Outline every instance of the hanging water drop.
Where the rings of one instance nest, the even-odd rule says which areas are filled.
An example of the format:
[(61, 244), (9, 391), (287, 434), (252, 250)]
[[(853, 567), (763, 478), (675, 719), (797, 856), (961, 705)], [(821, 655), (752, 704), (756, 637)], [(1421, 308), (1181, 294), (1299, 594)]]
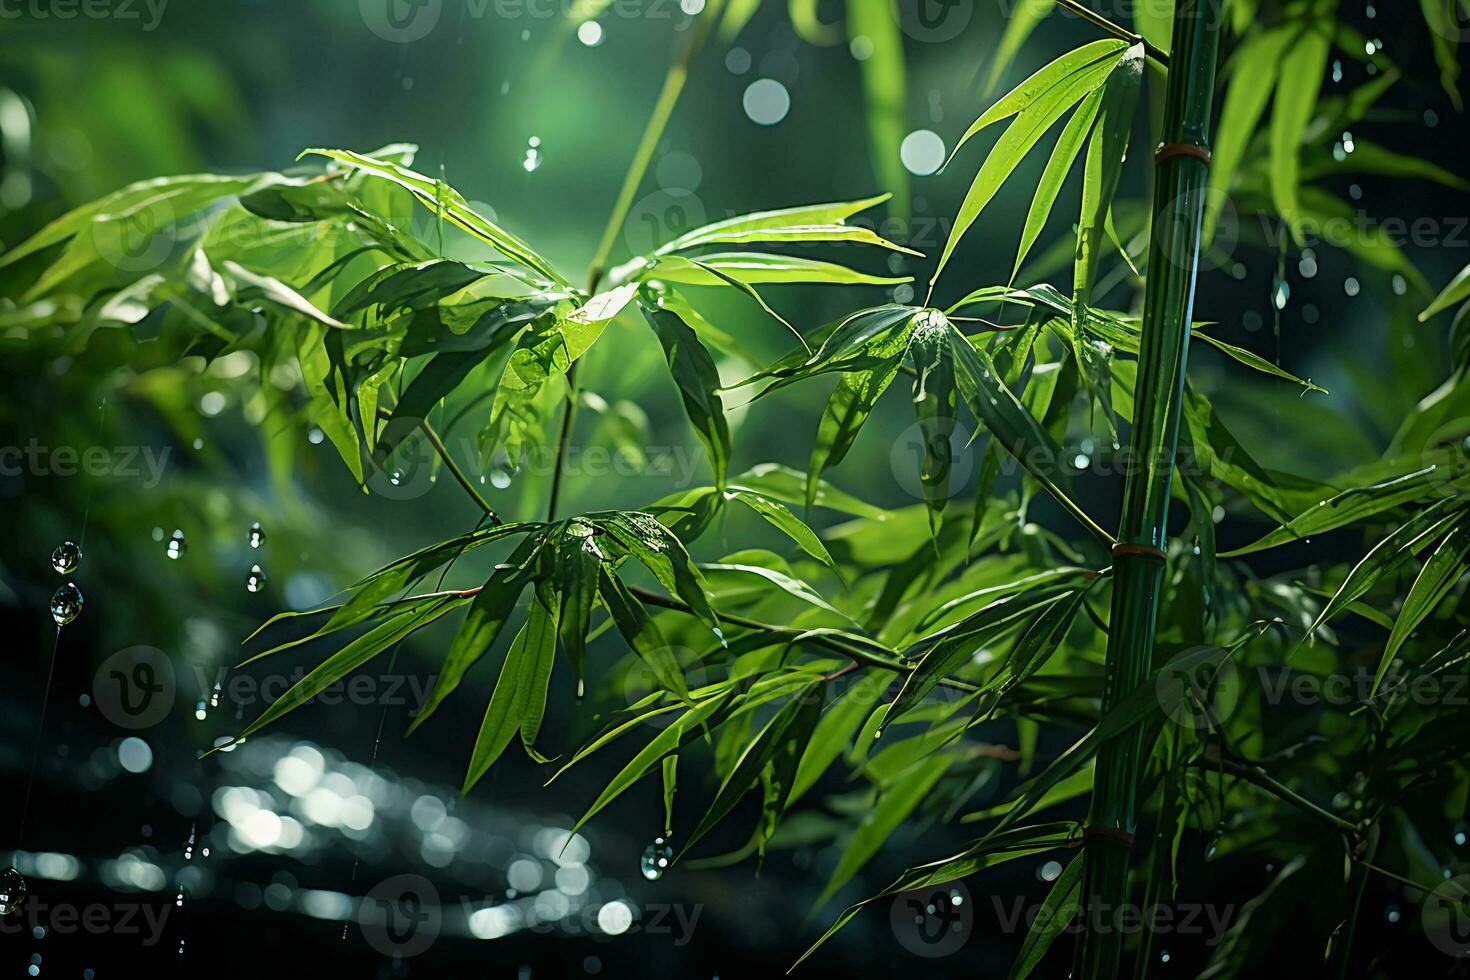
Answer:
[(252, 524), (249, 533), (249, 544), (252, 549), (257, 549), (261, 548), (265, 540), (265, 535), (260, 523), (256, 522)]
[(81, 612), (84, 602), (81, 590), (73, 583), (69, 582), (56, 590), (52, 597), (50, 606), (52, 618), (58, 626), (65, 626), (74, 621)]
[(249, 592), (255, 593), (259, 592), (264, 588), (266, 581), (266, 575), (258, 564), (252, 566), (246, 580), (246, 587)]
[(1470, 836), (1470, 825), (1461, 819), (1455, 826), (1453, 830), (1452, 837), (1455, 846), (1464, 846)]
[(168, 558), (175, 560), (179, 559), (187, 549), (187, 544), (184, 533), (181, 529), (175, 529), (167, 543), (166, 550)]
[(185, 860), (192, 860), (196, 839), (197, 824), (192, 824), (184, 849), (184, 856)]
[(490, 482), (496, 489), (505, 489), (509, 487), (512, 481), (512, 474), (508, 469), (497, 467), (490, 473)]
[(672, 847), (664, 837), (659, 836), (644, 850), (641, 860), (640, 868), (645, 879), (652, 881), (657, 880), (662, 877), (674, 858), (674, 851)]
[(1289, 285), (1282, 277), (1275, 280), (1272, 292), (1272, 300), (1274, 307), (1278, 310), (1284, 310), (1289, 299), (1290, 293)]
[(16, 868), (9, 866), (0, 876), (0, 916), (7, 916), (16, 912), (25, 901), (27, 890), (26, 880)]
[(53, 551), (51, 558), (52, 565), (56, 572), (65, 575), (71, 574), (79, 565), (82, 555), (80, 547), (75, 543), (69, 540), (64, 542)]

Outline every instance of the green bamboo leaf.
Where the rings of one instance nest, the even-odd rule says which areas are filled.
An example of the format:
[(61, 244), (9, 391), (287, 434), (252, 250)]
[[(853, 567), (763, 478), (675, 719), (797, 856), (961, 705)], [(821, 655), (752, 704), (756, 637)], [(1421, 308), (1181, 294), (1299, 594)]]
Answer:
[(1140, 89), (1144, 62), (1143, 46), (1140, 42), (1129, 47), (1120, 58), (1116, 68), (1107, 76), (1099, 111), (1088, 142), (1074, 265), (1074, 305), (1084, 309), (1090, 305), (1090, 291), (1100, 256), (1105, 223), (1110, 212), (1126, 154)]
[(410, 725), (409, 733), (415, 731), (459, 685), (465, 675), (491, 648), (503, 629), (525, 586), (533, 578), (533, 565), (543, 545), (543, 537), (535, 536), (525, 540), (505, 563), (492, 572), (472, 602), (465, 620), (453, 639), (428, 697)]
[[(1051, 214), (1065, 179), (1097, 117), (1102, 101), (1102, 88), (1086, 96), (1062, 131), (1039, 181), (1028, 213), (1011, 275), (1013, 281)], [(1043, 0), (1048, 6), (1053, 0)]]
[(1192, 337), (1206, 342), (1251, 369), (1291, 382), (1309, 390), (1327, 394), (1327, 389), (1315, 384), (1309, 379), (1304, 380), (1293, 375), (1249, 350), (1225, 342), (1195, 327), (1191, 332)]
[(242, 740), (315, 697), (339, 680), (414, 632), (469, 601), (468, 597), (446, 596), (435, 603), (414, 608), (385, 620), (352, 641), (315, 668), (278, 698), (258, 717), (235, 737), (236, 741)]
[(1325, 152), (1313, 161), (1303, 163), (1301, 179), (1307, 181), (1326, 176), (1345, 174), (1375, 174), (1385, 176), (1434, 182), (1455, 190), (1470, 190), (1470, 184), (1459, 176), (1425, 159), (1397, 152), (1365, 139), (1354, 137), (1352, 151), (1342, 155), (1341, 159)]
[[(792, 468), (773, 463), (761, 463), (735, 478), (740, 486), (751, 489), (765, 496), (789, 505), (805, 505), (807, 475)], [(815, 505), (873, 521), (885, 521), (891, 518), (888, 512), (865, 502), (838, 489), (825, 481), (819, 481)]]
[(975, 649), (1002, 636), (1039, 610), (1059, 603), (1074, 591), (1065, 587), (1049, 586), (1000, 598), (962, 620), (917, 641), (906, 653), (906, 659), (918, 661), (914, 669), (905, 679), (899, 694), (889, 706), (882, 723), (884, 730), (915, 708), (936, 685), (970, 660)]
[(1367, 486), (1349, 489), (1320, 502), (1249, 545), (1221, 553), (1222, 558), (1239, 557), (1340, 528), (1404, 505), (1434, 498), (1437, 494), (1437, 483), (1433, 480), (1434, 468), (1430, 467)]
[(665, 758), (662, 763), (664, 818), (665, 837), (671, 836), (673, 824), (673, 810), (677, 785), (677, 768), (678, 758), (675, 754)]
[(858, 201), (827, 203), (752, 213), (732, 217), (697, 228), (660, 247), (654, 254), (663, 255), (696, 247), (720, 240), (722, 236), (756, 231), (762, 229), (843, 225), (847, 218), (888, 200), (890, 195), (884, 194)]
[(794, 741), (804, 743), (816, 722), (822, 703), (819, 691), (815, 691), (818, 682), (814, 680), (795, 692), (792, 697), (765, 725), (741, 753), (734, 766), (722, 782), (711, 804), (691, 833), (679, 855), (679, 859), (729, 813), (758, 780), (762, 771), (782, 747), (788, 736)]
[(942, 314), (931, 312), (916, 318), (908, 353), (914, 367), (913, 402), (923, 443), (919, 469), (919, 477), (930, 519), (931, 534), (937, 535), (940, 514), (947, 504), (951, 492), (950, 479), (954, 450), (951, 442), (956, 423), (957, 390), (950, 325)]
[(1053, 885), (1031, 925), (1021, 950), (1008, 975), (1008, 980), (1024, 980), (1039, 964), (1055, 941), (1068, 927), (1079, 911), (1084, 855), (1079, 854), (1070, 860)]
[(631, 591), (609, 570), (603, 568), (599, 581), (599, 593), (603, 602), (619, 631), (638, 657), (645, 663), (662, 689), (686, 702), (689, 695), (682, 669), (669, 644), (654, 620), (650, 618)]
[(1441, 84), (1458, 112), (1464, 108), (1458, 82), (1460, 72), (1459, 51), (1456, 39), (1462, 37), (1463, 20), (1459, 12), (1464, 9), (1459, 0), (1421, 0), (1421, 8), (1429, 29), (1429, 36), (1440, 75)]
[(845, 372), (829, 399), (819, 424), (808, 467), (805, 500), (808, 513), (817, 500), (820, 477), (827, 467), (838, 465), (847, 454), (878, 400), (897, 374), (912, 334), (910, 328), (890, 333), (873, 345), (873, 353), (878, 365), (870, 369)]
[[(731, 252), (727, 253), (711, 253), (700, 256), (700, 262), (747, 284), (777, 284), (807, 283), (891, 286), (913, 281), (911, 276), (890, 277), (872, 275), (838, 264), (800, 257), (756, 252)], [(641, 277), (700, 285), (717, 285), (725, 281), (690, 263), (661, 261), (649, 267)]]
[(1455, 515), (1443, 516), (1451, 501), (1443, 500), (1417, 513), (1379, 542), (1350, 570), (1345, 580), (1307, 629), (1298, 647), (1312, 639), (1318, 630), (1353, 602), (1361, 598), (1382, 578), (1408, 560), (1441, 535), (1454, 523)]
[(380, 269), (363, 279), (333, 305), (332, 315), (339, 319), (345, 319), (371, 306), (381, 306), (381, 319), (386, 319), (398, 311), (431, 305), (493, 274), (463, 263), (441, 258), (419, 263), (397, 264)]
[(348, 325), (323, 312), (293, 289), (273, 277), (256, 274), (234, 262), (228, 260), (223, 263), (222, 270), (234, 281), (241, 300), (252, 297), (291, 313), (300, 315), (328, 327), (348, 329)]
[(694, 332), (677, 314), (665, 309), (642, 306), (643, 314), (655, 331), (664, 350), (672, 376), (679, 389), (686, 414), (709, 455), (710, 463), (717, 487), (725, 487), (730, 453), (730, 433), (719, 394), (720, 380), (713, 358)]
[(820, 895), (813, 905), (819, 908), (865, 866), (881, 847), (926, 798), (955, 761), (952, 755), (937, 753), (923, 759), (900, 778), (888, 786), (854, 833)]
[(1054, 0), (1021, 0), (1005, 19), (1005, 27), (988, 71), (983, 91), (987, 95), (995, 89), (1001, 78), (1014, 60), (1026, 40), (1054, 6)]
[(1259, 29), (1245, 38), (1230, 59), (1227, 67), (1231, 73), (1213, 142), (1208, 180), (1202, 242), (1207, 244), (1213, 240), (1223, 204), (1234, 183), (1236, 173), (1256, 132), (1280, 72), (1284, 51), (1295, 35), (1295, 29), (1287, 25), (1267, 29)]
[(573, 833), (579, 830), (594, 816), (634, 784), (654, 766), (687, 742), (699, 736), (715, 714), (728, 704), (729, 693), (700, 702), (687, 710), (667, 728), (659, 732), (610, 782), (572, 828)]
[(568, 523), (569, 530), (557, 544), (554, 559), (556, 583), (561, 603), (558, 629), (562, 645), (572, 665), (578, 697), (584, 692), (583, 673), (592, 609), (599, 592), (604, 557), (589, 525), (574, 521)]
[(1467, 265), (1441, 292), (1427, 308), (1418, 315), (1418, 319), (1422, 322), (1447, 309), (1470, 298), (1470, 265)]
[(1374, 680), (1375, 694), (1393, 660), (1406, 640), (1456, 584), (1467, 570), (1467, 559), (1470, 555), (1470, 523), (1461, 517), (1426, 562), (1406, 596), (1385, 647)]
[(535, 757), (533, 746), (539, 730), (555, 653), (558, 613), (555, 598), (538, 589), (528, 620), (511, 644), (479, 730), (462, 790), (466, 794), (485, 774), (519, 731), (524, 745)]
[[(1120, 61), (1115, 55), (1088, 63), (1075, 72), (1062, 78), (1026, 102), (985, 160), (961, 205), (930, 283), (931, 288), (947, 264), (960, 240), (977, 219), (1015, 168), (1057, 120), (1081, 100), (1104, 83)], [(991, 113), (986, 113), (970, 130), (976, 132)], [(1119, 41), (1111, 45), (1116, 51)]]
[(672, 266), (673, 252), (682, 252), (712, 245), (750, 244), (776, 242), (802, 244), (841, 243), (868, 245), (917, 256), (921, 253), (886, 240), (867, 227), (841, 224), (766, 227), (710, 232), (676, 249), (665, 247), (668, 251), (660, 250), (657, 254), (664, 257), (652, 269), (662, 269)]
[(864, 671), (855, 678), (847, 689), (837, 697), (822, 715), (802, 753), (788, 801), (794, 803), (803, 797), (821, 778), (847, 747), (875, 704), (879, 704), (893, 682), (894, 675), (880, 671)]
[(375, 177), (390, 181), (406, 189), (424, 206), (440, 218), (489, 244), (502, 254), (562, 286), (570, 285), (553, 268), (526, 243), (476, 212), (459, 192), (438, 181), (387, 160), (377, 159), (347, 150), (312, 148), (304, 151), (298, 158), (313, 155), (323, 156)]
[(956, 331), (953, 339), (959, 393), (972, 413), (1005, 448), (1047, 491), (1055, 500), (1098, 539), (1109, 543), (1112, 539), (1062, 489), (1068, 474), (1061, 461), (1061, 451), (1054, 440), (1005, 384), (989, 356)]
[(968, 129), (951, 153), (951, 159), (966, 142), (988, 126), (1012, 116), (1041, 101), (1062, 84), (1089, 70), (1111, 63), (1128, 47), (1128, 42), (1118, 39), (1104, 39), (1089, 43), (1066, 53), (1034, 73), (983, 112)]
[(738, 485), (730, 485), (725, 492), (725, 498), (739, 501), (754, 511), (765, 520), (790, 538), (807, 553), (835, 570), (835, 562), (818, 535), (786, 507), (748, 488)]
[(848, 907), (818, 940), (793, 964), (793, 970), (868, 905), (887, 897), (916, 889), (936, 886), (960, 879), (1001, 863), (1045, 851), (1074, 845), (1081, 828), (1074, 822), (1057, 822), (1017, 828), (1002, 835), (975, 843), (964, 851), (949, 858), (909, 869), (880, 893)]
[[(1271, 195), (1276, 209), (1291, 228), (1298, 246), (1304, 242), (1299, 203), (1300, 159), (1305, 132), (1314, 112), (1330, 54), (1331, 39), (1323, 24), (1314, 19), (1308, 23), (1281, 55), (1280, 82), (1276, 89), (1269, 132)], [(1325, 16), (1332, 16), (1329, 8)]]
[(848, 616), (834, 607), (813, 588), (803, 581), (776, 569), (745, 563), (702, 563), (699, 567), (706, 572), (723, 573), (737, 573), (753, 575), (764, 579), (791, 596), (811, 605), (850, 620)]
[(634, 512), (619, 512), (606, 515), (593, 515), (594, 520), (604, 528), (616, 542), (651, 572), (664, 588), (684, 601), (695, 615), (719, 636), (723, 636), (716, 616), (709, 603), (702, 577), (681, 541), (650, 515)]

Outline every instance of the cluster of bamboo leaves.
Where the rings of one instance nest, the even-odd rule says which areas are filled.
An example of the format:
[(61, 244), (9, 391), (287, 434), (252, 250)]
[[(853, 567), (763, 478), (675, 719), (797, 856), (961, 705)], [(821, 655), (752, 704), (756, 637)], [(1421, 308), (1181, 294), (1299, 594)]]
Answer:
[[(1231, 716), (1205, 729), (1176, 725), (1152, 684), (1102, 718), (1097, 710), (1110, 585), (1108, 521), (1078, 495), (1077, 436), (1121, 454), (1132, 409), (1139, 315), (1101, 302), (1100, 265), (1114, 260), (1133, 284), (1147, 245), (1147, 214), (1117, 197), (1153, 49), (1167, 49), (1166, 18), (1062, 54), (988, 106), (957, 143), (1006, 124), (974, 175), (929, 287), (1029, 153), (1049, 145), (1006, 284), (974, 284), (947, 306), (881, 303), (811, 329), (788, 323), (760, 293), (770, 283), (855, 290), (907, 282), (806, 254), (854, 244), (875, 253), (909, 251), (849, 220), (886, 197), (758, 211), (687, 231), (584, 288), (446, 183), (413, 170), (414, 147), (310, 151), (288, 172), (166, 178), (133, 185), (59, 218), (0, 261), (36, 269), (31, 288), (0, 319), (42, 343), (58, 325), (72, 338), (120, 328), (181, 358), (254, 350), (263, 380), (282, 368), (300, 375), (292, 391), (261, 383), (279, 413), (309, 417), (360, 483), (392, 469), (404, 439), (430, 422), (475, 430), (479, 470), (514, 463), (550, 439), (573, 370), (618, 319), (653, 331), (711, 480), (634, 510), (510, 522), (484, 503), (482, 522), (372, 572), (327, 609), (277, 616), (262, 631), (322, 620), (246, 662), (317, 640), (334, 651), (239, 734), (247, 738), (444, 616), (461, 616), (416, 729), (451, 695), (485, 702), (463, 783), (467, 793), (515, 741), (558, 776), (593, 754), (635, 745), (620, 772), (589, 803), (579, 827), (645, 777), (663, 779), (665, 802), (707, 796), (679, 835), (682, 856), (753, 794), (759, 811), (741, 856), (835, 839), (844, 849), (819, 901), (842, 892), (904, 822), (942, 820), (977, 826), (969, 848), (911, 870), (837, 919), (828, 936), (875, 898), (962, 878), (1004, 861), (1077, 848), (1080, 823), (1046, 812), (1086, 796), (1098, 745), (1137, 724), (1150, 731), (1148, 891), (1172, 895), (1184, 840), (1210, 839), (1210, 855), (1288, 847), (1257, 907), (1288, 907), (1316, 873), (1361, 881), (1371, 860), (1430, 886), (1454, 860), (1435, 844), (1466, 800), (1470, 732), (1452, 710), (1408, 697), (1415, 681), (1454, 672), (1470, 652), (1458, 607), (1470, 558), (1464, 436), (1444, 436), (1470, 409), (1470, 268), (1423, 308), (1425, 321), (1456, 307), (1450, 376), (1406, 418), (1378, 461), (1321, 483), (1258, 464), (1199, 390), (1185, 392), (1184, 469), (1175, 483), (1189, 523), (1172, 547), (1154, 666), (1292, 669), (1325, 676), (1371, 653), (1372, 691), (1325, 726), (1267, 724), (1277, 709), (1250, 683)], [(1332, 55), (1362, 57), (1363, 43), (1323, 1), (1268, 8), (1237, 2), (1211, 184), (1217, 201), (1274, 215), (1290, 232), (1352, 209), (1312, 181), (1352, 170), (1465, 186), (1459, 176), (1360, 138), (1346, 161), (1330, 153), (1337, 133), (1364, 120), (1403, 74), (1391, 63), (1362, 87), (1326, 98), (1320, 84)], [(744, 333), (790, 330), (793, 349), (733, 388), (754, 401), (821, 377), (834, 381), (804, 473), (765, 462), (737, 474), (718, 357), (748, 357)], [(901, 374), (922, 437), (920, 506), (884, 511), (826, 482)], [(614, 705), (579, 745), (542, 730), (559, 650), (575, 687)], [(1366, 539), (1360, 560), (1260, 576), (1247, 557), (1346, 529)], [(735, 506), (757, 515), (791, 544), (785, 554), (749, 547), (705, 562), (719, 516)], [(1325, 391), (1195, 323), (1192, 337), (1247, 370), (1316, 398)], [(972, 506), (951, 509), (956, 422), (966, 418), (982, 439)], [(1367, 237), (1347, 245), (1367, 273), (1428, 285), (1390, 240)], [(1083, 186), (1065, 253), (1031, 256), (1074, 168)], [(431, 581), (480, 547), (498, 556), (481, 586), (443, 592)], [(1025, 3), (1012, 17), (991, 81), (998, 79), (1048, 4)], [(1350, 947), (1355, 908), (1347, 899), (1324, 911), (1329, 957)], [(1262, 949), (1238, 935), (1215, 951), (1212, 971), (1237, 976)], [(1065, 914), (1028, 936), (1015, 976), (1028, 973), (1065, 925)], [(1216, 549), (1224, 517), (1274, 528), (1243, 548)], [(441, 234), (451, 226), (484, 244), (480, 261), (445, 259)], [(714, 785), (679, 788), (677, 760), (707, 752)], [(738, 324), (713, 322), (702, 299), (713, 288), (745, 305)], [(1071, 856), (1047, 903), (1064, 911), (1079, 886), (1080, 860)], [(1030, 508), (1046, 497), (1075, 527), (1065, 533), (1031, 520)], [(128, 273), (140, 242), (169, 252), (158, 272)], [(469, 672), (503, 647), (493, 688), (472, 693)], [(842, 762), (852, 786), (799, 809)], [(812, 4), (791, 4), (804, 35), (826, 37)], [(1071, 746), (1044, 762), (1037, 739), (1058, 728)], [(721, 14), (732, 37), (756, 5), (730, 2)], [(647, 694), (616, 704), (630, 672), (648, 677)], [(597, 663), (603, 633), (615, 634), (627, 655)], [(865, 29), (871, 5), (852, 2), (848, 32)], [(1072, 268), (1068, 292), (1032, 274)], [(1452, 56), (1439, 62), (1443, 84), (1455, 94)], [(818, 513), (843, 522), (815, 531)]]

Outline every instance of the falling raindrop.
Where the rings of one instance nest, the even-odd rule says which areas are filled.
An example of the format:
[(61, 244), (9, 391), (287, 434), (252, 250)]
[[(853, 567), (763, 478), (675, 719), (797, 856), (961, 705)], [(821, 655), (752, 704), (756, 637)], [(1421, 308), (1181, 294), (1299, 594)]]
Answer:
[(82, 557), (81, 548), (75, 543), (69, 540), (64, 542), (54, 550), (50, 560), (56, 572), (64, 575), (71, 574), (78, 566)]
[(261, 567), (257, 564), (252, 566), (246, 580), (246, 586), (247, 590), (253, 593), (259, 592), (263, 589), (266, 582), (266, 576)]
[(187, 549), (187, 544), (184, 533), (181, 529), (175, 529), (170, 538), (167, 544), (166, 549), (167, 556), (171, 559), (177, 560), (182, 556)]
[(265, 534), (259, 522), (252, 523), (249, 533), (249, 543), (251, 548), (258, 549), (262, 546), (265, 540)]
[(1273, 304), (1277, 310), (1284, 310), (1289, 299), (1290, 293), (1289, 284), (1283, 279), (1278, 278), (1273, 285), (1272, 296), (1272, 300)]
[(1170, 955), (1167, 949), (1161, 950), (1160, 957), (1160, 963), (1168, 963), (1170, 960)]
[(52, 618), (58, 626), (64, 626), (74, 621), (81, 612), (84, 601), (81, 590), (73, 583), (69, 582), (56, 590), (52, 597), (50, 606)]
[(9, 866), (0, 876), (0, 916), (7, 916), (16, 912), (24, 902), (27, 894), (27, 885), (25, 879), (17, 869)]
[(1470, 835), (1470, 825), (1461, 819), (1456, 825), (1453, 831), (1453, 841), (1456, 846), (1464, 846), (1467, 841), (1467, 835)]
[(192, 860), (196, 840), (197, 824), (192, 824), (184, 850), (184, 856), (185, 860)]
[(1333, 61), (1332, 72), (1332, 81), (1335, 83), (1341, 83), (1343, 76), (1343, 69), (1341, 59), (1337, 59)]
[(659, 836), (643, 851), (640, 867), (644, 878), (651, 881), (661, 878), (673, 860), (674, 852), (672, 847), (664, 837)]

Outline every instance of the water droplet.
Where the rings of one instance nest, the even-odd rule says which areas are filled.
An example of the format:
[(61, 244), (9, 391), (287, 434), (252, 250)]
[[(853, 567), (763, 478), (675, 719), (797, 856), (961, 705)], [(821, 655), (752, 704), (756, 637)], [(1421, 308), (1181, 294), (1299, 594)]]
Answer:
[(1274, 281), (1272, 293), (1272, 303), (1277, 310), (1284, 310), (1289, 299), (1290, 293), (1289, 284), (1283, 279), (1279, 278)]
[(84, 602), (82, 591), (73, 583), (69, 582), (56, 590), (52, 597), (50, 606), (52, 618), (58, 626), (64, 626), (74, 621), (81, 612)]
[(733, 47), (727, 53), (725, 59), (725, 66), (732, 74), (739, 75), (745, 74), (750, 68), (752, 64), (752, 57), (749, 51), (741, 47)]
[(259, 565), (253, 565), (246, 579), (246, 586), (247, 590), (253, 593), (259, 592), (264, 588), (267, 578), (264, 572)]
[(265, 540), (265, 534), (259, 522), (252, 523), (249, 533), (249, 543), (251, 548), (258, 549), (262, 546)]
[(1360, 291), (1360, 285), (1357, 279), (1349, 276), (1344, 282), (1344, 290), (1347, 296), (1354, 297), (1358, 295)]
[(1167, 949), (1160, 951), (1160, 963), (1168, 963), (1170, 960), (1170, 955)]
[(1455, 825), (1452, 838), (1456, 846), (1464, 846), (1470, 836), (1470, 827), (1463, 819)]
[(82, 557), (81, 548), (75, 543), (69, 540), (64, 542), (54, 550), (50, 560), (56, 572), (64, 575), (71, 574), (78, 566)]
[(169, 558), (175, 560), (179, 559), (187, 549), (187, 544), (184, 533), (181, 529), (175, 529), (170, 538), (166, 546), (166, 553)]
[(1341, 83), (1343, 76), (1343, 69), (1341, 59), (1337, 59), (1333, 61), (1332, 72), (1332, 81), (1335, 83)]
[(1303, 250), (1298, 263), (1298, 272), (1305, 279), (1311, 279), (1318, 273), (1318, 266), (1316, 256), (1314, 250), (1308, 248)]
[(16, 912), (25, 901), (27, 890), (26, 880), (17, 869), (9, 866), (0, 876), (0, 916), (7, 916)]
[(640, 865), (641, 872), (646, 879), (652, 881), (660, 879), (672, 862), (674, 857), (674, 849), (663, 836), (656, 838), (643, 852)]

